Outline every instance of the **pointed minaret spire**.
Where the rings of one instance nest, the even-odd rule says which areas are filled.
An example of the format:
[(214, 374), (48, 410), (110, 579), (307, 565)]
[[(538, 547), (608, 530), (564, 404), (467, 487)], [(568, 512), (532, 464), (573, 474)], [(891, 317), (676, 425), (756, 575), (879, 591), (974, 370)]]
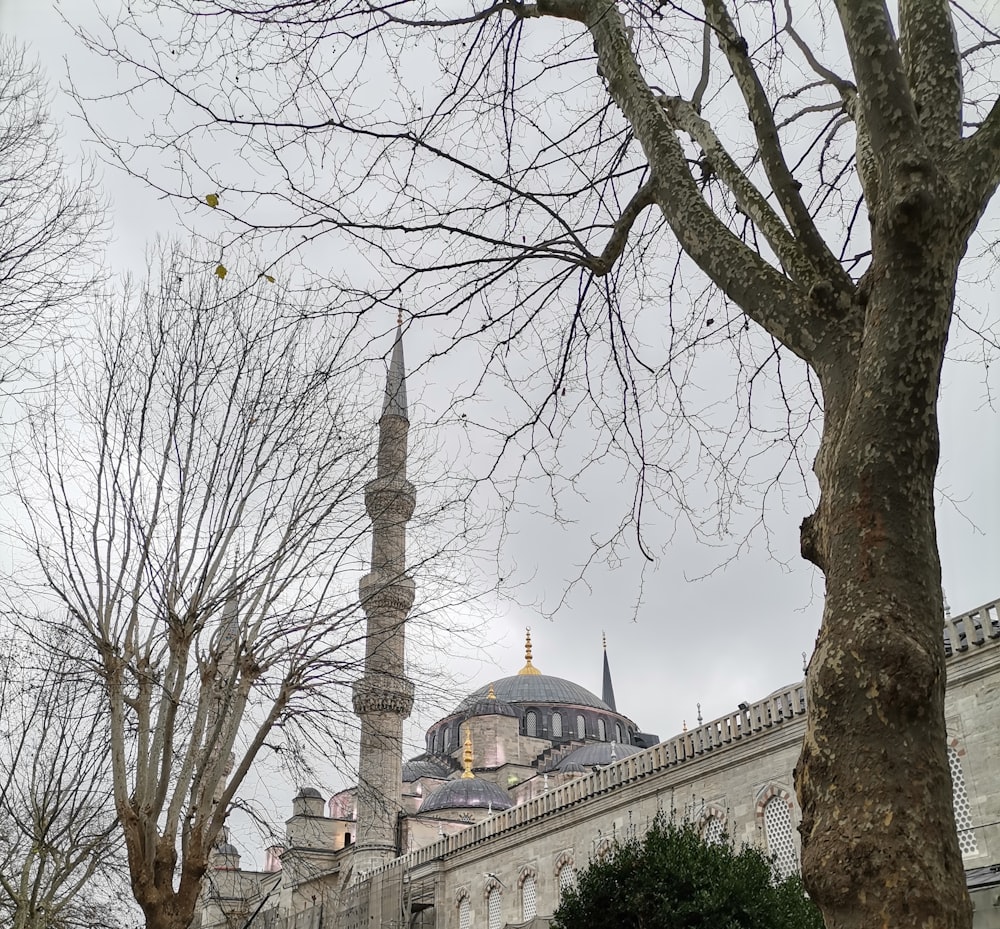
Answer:
[(408, 422), (402, 337), (402, 320), (399, 316), (386, 382), (385, 397), (379, 422), (377, 477), (365, 487), (365, 505), (373, 525), (371, 570), (359, 583), (360, 600), (367, 618), (366, 654), (363, 678), (354, 684), (353, 707), (361, 722), (358, 803), (358, 830), (355, 851), (355, 872), (358, 876), (397, 855), (396, 820), (402, 809), (402, 727), (413, 706), (413, 684), (404, 675), (405, 622), (416, 593), (412, 578), (406, 574), (406, 525), (415, 507), (415, 488), (406, 478)]
[(613, 687), (607, 652), (606, 636), (602, 631), (603, 659), (603, 675), (602, 698), (603, 702), (614, 711), (617, 712)]
[(402, 338), (402, 319), (400, 314), (397, 318), (397, 328), (388, 371), (382, 415), (394, 415), (408, 421), (407, 401), (405, 377), (405, 369)]

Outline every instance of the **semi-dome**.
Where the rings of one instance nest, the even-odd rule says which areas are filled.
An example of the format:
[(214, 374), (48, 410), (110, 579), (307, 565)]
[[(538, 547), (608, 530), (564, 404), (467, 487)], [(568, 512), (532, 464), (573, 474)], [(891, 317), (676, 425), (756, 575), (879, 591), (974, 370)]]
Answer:
[(432, 792), (420, 806), (419, 813), (459, 809), (490, 809), (497, 811), (509, 809), (514, 805), (509, 795), (494, 782), (479, 777), (470, 777), (449, 781)]
[(323, 800), (321, 793), (316, 788), (307, 786), (305, 787), (300, 787), (298, 792), (294, 799), (316, 799)]
[(566, 754), (555, 764), (555, 770), (563, 772), (585, 770), (597, 766), (609, 765), (615, 761), (642, 751), (642, 747), (614, 742), (597, 742), (584, 745)]
[(402, 779), (404, 783), (410, 783), (424, 777), (446, 780), (453, 772), (453, 768), (442, 761), (424, 755), (404, 762), (402, 769)]
[[(493, 684), (497, 700), (516, 705), (537, 704), (553, 704), (583, 706), (613, 712), (609, 706), (587, 689), (573, 682), (560, 678), (542, 674), (528, 675), (521, 674), (496, 680)], [(454, 714), (464, 713), (488, 698), (489, 685), (478, 689), (463, 700), (454, 710)]]

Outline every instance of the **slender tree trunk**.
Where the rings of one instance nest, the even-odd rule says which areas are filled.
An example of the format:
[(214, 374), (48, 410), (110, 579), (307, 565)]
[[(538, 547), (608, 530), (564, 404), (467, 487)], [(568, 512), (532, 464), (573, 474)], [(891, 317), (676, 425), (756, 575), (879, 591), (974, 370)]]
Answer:
[(863, 284), (859, 331), (826, 367), (819, 366), (826, 406), (824, 434), (816, 466), (822, 497), (817, 513), (803, 524), (803, 554), (823, 569), (827, 583), (822, 629), (808, 675), (809, 726), (795, 778), (803, 812), (803, 873), (807, 888), (822, 910), (829, 928), (968, 929), (972, 920), (954, 821), (944, 718), (945, 667), (942, 629), (943, 606), (934, 514), (934, 481), (938, 458), (937, 392), (961, 249), (957, 237), (919, 223), (904, 234), (875, 230), (873, 264)]

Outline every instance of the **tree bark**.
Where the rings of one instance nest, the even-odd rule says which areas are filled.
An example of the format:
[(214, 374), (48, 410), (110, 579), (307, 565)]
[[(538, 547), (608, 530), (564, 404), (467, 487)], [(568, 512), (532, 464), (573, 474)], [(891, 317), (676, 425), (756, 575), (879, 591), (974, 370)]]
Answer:
[(953, 816), (944, 713), (945, 671), (942, 629), (943, 607), (933, 496), (938, 453), (937, 392), (962, 242), (938, 179), (933, 178), (875, 215), (872, 266), (859, 288), (860, 329), (817, 366), (824, 389), (825, 427), (816, 467), (822, 495), (816, 514), (802, 525), (803, 554), (825, 571), (826, 595), (822, 627), (808, 674), (809, 727), (795, 778), (802, 808), (803, 874), (808, 890), (823, 911), (829, 929), (885, 927), (969, 929), (971, 914)]

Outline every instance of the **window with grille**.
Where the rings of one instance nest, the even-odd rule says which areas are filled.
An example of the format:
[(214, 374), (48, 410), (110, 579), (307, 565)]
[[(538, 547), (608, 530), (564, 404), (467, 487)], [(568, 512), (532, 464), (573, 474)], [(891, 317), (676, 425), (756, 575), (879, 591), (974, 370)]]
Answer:
[(723, 842), (725, 837), (725, 826), (722, 820), (714, 816), (710, 816), (706, 821), (703, 827), (702, 834), (703, 839), (706, 844), (717, 844)]
[(765, 836), (769, 852), (774, 856), (777, 869), (781, 877), (787, 877), (796, 872), (798, 863), (792, 833), (791, 811), (788, 803), (782, 796), (774, 796), (765, 804), (763, 813)]
[(948, 747), (948, 758), (952, 781), (954, 812), (960, 848), (963, 857), (978, 854), (978, 846), (973, 826), (971, 806), (965, 782), (961, 759), (958, 752), (954, 748)]
[(527, 921), (533, 918), (537, 912), (537, 894), (536, 879), (533, 875), (529, 875), (523, 880), (521, 893), (522, 899), (522, 921)]
[(459, 929), (471, 929), (471, 905), (468, 896), (464, 896), (459, 903)]
[(558, 883), (560, 895), (576, 887), (576, 880), (575, 871), (572, 864), (566, 863), (560, 869), (558, 875)]
[(598, 719), (598, 729), (599, 737), (601, 741), (607, 741), (607, 728), (606, 723), (604, 719)]
[(586, 728), (584, 716), (582, 714), (578, 714), (576, 718), (577, 737), (580, 739), (584, 739), (586, 734)]
[(552, 737), (557, 738), (562, 737), (563, 733), (562, 722), (562, 718), (560, 712), (553, 712), (551, 724), (552, 732)]
[(533, 711), (529, 711), (526, 715), (526, 734), (530, 737), (535, 737), (537, 734), (537, 714)]
[(502, 894), (499, 887), (492, 887), (487, 896), (488, 929), (501, 929), (501, 912)]

